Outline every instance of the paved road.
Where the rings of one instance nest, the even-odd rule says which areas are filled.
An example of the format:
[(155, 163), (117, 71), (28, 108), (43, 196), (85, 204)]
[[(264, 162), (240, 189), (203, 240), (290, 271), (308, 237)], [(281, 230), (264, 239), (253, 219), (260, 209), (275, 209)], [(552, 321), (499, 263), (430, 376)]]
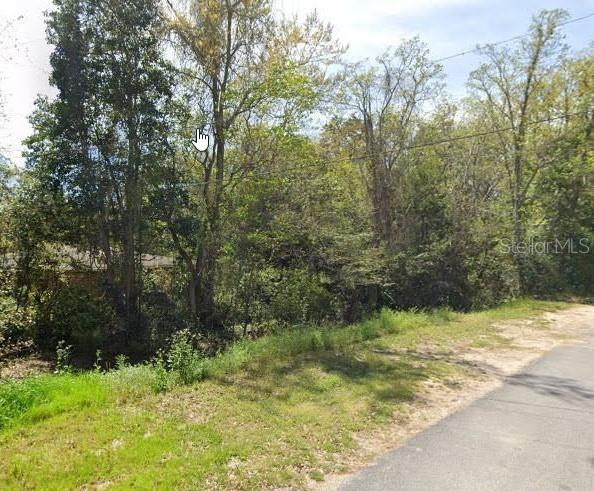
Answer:
[(351, 478), (340, 489), (349, 490), (480, 491), (567, 490), (594, 491), (594, 328), (583, 343), (554, 349), (520, 374), (510, 378), (503, 386), (416, 436), (404, 446), (385, 455), (377, 463)]

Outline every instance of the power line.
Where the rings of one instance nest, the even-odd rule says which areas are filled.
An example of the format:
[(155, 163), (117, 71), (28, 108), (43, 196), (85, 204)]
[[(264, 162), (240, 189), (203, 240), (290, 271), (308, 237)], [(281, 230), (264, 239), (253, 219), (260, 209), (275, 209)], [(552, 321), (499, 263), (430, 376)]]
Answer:
[[(503, 128), (478, 133), (463, 135), (447, 139), (421, 144), (405, 147), (406, 150), (415, 149), (438, 145), (457, 141), (495, 134), (507, 131), (516, 130), (515, 125)], [(530, 126), (554, 121), (580, 115), (588, 114), (590, 111), (580, 111), (582, 112), (569, 113), (554, 117), (531, 121), (525, 125)]]
[[(530, 35), (530, 33), (524, 33), (526, 34), (517, 35), (503, 40), (490, 43), (484, 43), (482, 46), (478, 45), (474, 48), (433, 60), (436, 62), (444, 61), (469, 54), (479, 51), (481, 47), (490, 46), (497, 46), (521, 39)], [(561, 27), (567, 25), (585, 20), (594, 17), (594, 12), (580, 17), (574, 18), (558, 24), (557, 27)], [(47, 42), (47, 37), (37, 37), (39, 38), (34, 38), (22, 40), (16, 40), (14, 45), (30, 44), (42, 42)]]
[[(505, 128), (455, 137), (448, 139), (403, 147), (402, 150), (412, 150), (429, 147), (452, 142), (500, 133), (506, 131), (510, 131), (516, 128), (511, 126)], [(524, 34), (515, 36), (503, 40), (476, 46), (475, 48), (457, 53), (441, 58), (432, 60), (437, 63), (480, 51), (484, 46), (497, 46), (509, 43), (530, 36), (530, 32)], [(587, 111), (582, 112), (566, 114), (556, 117), (533, 121), (526, 124), (530, 126), (567, 118), (587, 113)], [(360, 160), (364, 160), (370, 157), (369, 155), (356, 156), (324, 161), (325, 164), (339, 163), (349, 161)], [(561, 27), (588, 19), (594, 17), (594, 12), (589, 14), (559, 23), (556, 27)], [(282, 171), (291, 170), (300, 170), (307, 166), (299, 165), (301, 166), (285, 167)], [(203, 181), (196, 181), (192, 183), (179, 183), (183, 185), (203, 185), (207, 183)], [(261, 177), (257, 174), (251, 173), (243, 178), (248, 179), (255, 177)], [(283, 176), (267, 174), (262, 178), (271, 177), (281, 177)]]
[[(526, 37), (530, 36), (530, 33), (525, 33), (525, 34), (514, 36), (510, 38), (495, 42), (491, 43), (486, 43), (482, 45), (477, 45), (475, 48), (457, 53), (444, 57), (432, 61), (437, 63), (477, 52), (487, 46), (497, 46), (505, 44), (522, 39)], [(570, 24), (585, 20), (589, 18), (594, 17), (594, 12), (586, 15), (563, 22), (558, 24), (557, 27), (561, 27)]]
[[(514, 130), (517, 128), (513, 126), (509, 126), (502, 128), (469, 134), (461, 135), (455, 137), (402, 147), (402, 150), (413, 150), (455, 142), (463, 140), (486, 136)], [(581, 115), (589, 114), (591, 110), (587, 110), (573, 113), (567, 113), (562, 115), (530, 121), (525, 125), (532, 126), (542, 124)], [(353, 156), (327, 160), (322, 161), (323, 165), (364, 160), (371, 157), (368, 153), (360, 156)], [(267, 173), (251, 173), (244, 176), (243, 179), (248, 179), (260, 178), (264, 179), (275, 178), (282, 178), (283, 175), (266, 172)], [(314, 164), (302, 164), (298, 166), (287, 166), (282, 169), (283, 172), (295, 170), (302, 170), (308, 167), (320, 168), (319, 161)], [(185, 186), (203, 186), (207, 181), (194, 181), (190, 183), (178, 183), (178, 185)]]
[[(474, 49), (467, 50), (434, 60), (434, 62), (440, 62), (456, 58), (462, 56), (480, 51), (484, 46), (496, 46), (509, 43), (527, 37), (531, 33), (527, 33), (506, 39), (491, 43), (486, 43), (482, 45), (477, 45)], [(419, 148), (423, 148), (440, 144), (488, 135), (504, 131), (512, 130), (515, 128), (511, 127), (498, 130), (485, 132), (469, 135), (464, 135), (450, 139), (405, 147), (404, 150), (413, 150)], [(574, 18), (558, 24), (557, 27), (561, 27), (588, 19), (594, 17), (594, 12), (580, 17)], [(363, 160), (369, 157), (367, 154), (359, 157), (352, 157), (344, 158), (332, 161), (325, 161), (328, 163), (335, 163), (356, 160)], [(573, 116), (580, 113), (575, 113), (553, 118), (528, 123), (529, 125), (542, 123)], [(49, 76), (49, 72), (36, 66), (35, 68)], [(36, 39), (30, 39), (24, 44), (38, 40)], [(23, 113), (14, 113), (11, 115), (23, 115)], [(303, 166), (295, 167), (295, 169), (301, 169)], [(12, 152), (17, 153), (18, 149)], [(291, 170), (289, 167), (285, 169)], [(255, 174), (250, 174), (250, 177)]]

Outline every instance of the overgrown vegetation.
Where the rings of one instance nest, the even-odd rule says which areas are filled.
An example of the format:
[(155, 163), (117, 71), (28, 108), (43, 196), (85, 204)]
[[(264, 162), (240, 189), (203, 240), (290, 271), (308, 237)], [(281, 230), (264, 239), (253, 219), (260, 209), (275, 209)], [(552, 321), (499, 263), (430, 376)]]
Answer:
[[(47, 22), (53, 96), (39, 97), (30, 118), (33, 130), (26, 142), (26, 168), (18, 169), (0, 154), (0, 361), (33, 352), (52, 359), (54, 373), (0, 382), (0, 484), (9, 489), (150, 488), (181, 489), (258, 489), (297, 486), (338, 468), (337, 457), (353, 445), (353, 434), (378, 427), (402, 411), (428, 379), (445, 382), (465, 376), (468, 368), (448, 355), (455, 346), (493, 348), (506, 343), (492, 326), (494, 321), (526, 317), (563, 305), (517, 298), (594, 293), (594, 89), (593, 49), (571, 54), (563, 42), (564, 10), (541, 11), (534, 16), (527, 35), (479, 49), (484, 61), (469, 75), (467, 96), (456, 103), (446, 92), (444, 71), (420, 38), (404, 40), (373, 61), (347, 62), (346, 50), (315, 12), (303, 19), (283, 18), (271, 0), (54, 0)], [(198, 153), (191, 143), (198, 128), (210, 135), (209, 149)], [(431, 346), (431, 357), (418, 354), (419, 346)], [(323, 123), (313, 132), (311, 121)]]
[[(52, 83), (57, 95), (39, 98), (31, 118), (34, 131), (27, 141), (27, 169), (16, 170), (0, 158), (0, 256), (4, 271), (0, 279), (0, 342), (54, 354), (59, 343), (72, 347), (71, 364), (92, 367), (100, 350), (102, 367), (113, 366), (117, 355), (125, 354), (134, 364), (168, 350), (162, 366), (174, 365), (182, 381), (204, 376), (212, 356), (232, 342), (288, 330), (286, 336), (327, 346), (327, 331), (293, 331), (294, 326), (350, 324), (384, 308), (449, 308), (464, 311), (492, 306), (524, 294), (551, 296), (564, 292), (592, 294), (594, 271), (594, 155), (592, 151), (594, 59), (591, 50), (571, 54), (563, 43), (561, 26), (568, 18), (563, 10), (537, 12), (526, 37), (502, 45), (482, 47), (483, 62), (469, 77), (467, 98), (454, 103), (445, 91), (443, 70), (420, 39), (405, 40), (372, 62), (348, 63), (331, 27), (314, 13), (303, 20), (281, 18), (271, 1), (56, 0), (47, 20)], [(208, 152), (197, 152), (190, 142), (200, 126), (211, 136)], [(230, 351), (249, 358), (257, 345), (241, 341)], [(312, 118), (324, 121), (316, 135), (308, 130)], [(179, 351), (169, 351), (172, 338)]]
[[(395, 412), (405, 418), (404, 408), (425, 380), (452, 382), (464, 376), (468, 367), (452, 358), (452, 348), (477, 347), (492, 349), (506, 345), (492, 323), (517, 319), (564, 307), (557, 302), (517, 301), (496, 309), (468, 315), (445, 310), (423, 313), (385, 311), (359, 324), (338, 328), (314, 328), (289, 331), (242, 342), (216, 357), (205, 359), (191, 348), (185, 335), (178, 336), (169, 353), (152, 363), (133, 366), (120, 356), (117, 368), (108, 372), (60, 373), (0, 384), (0, 477), (5, 487), (61, 489), (99, 484), (120, 487), (149, 487), (258, 489), (290, 484), (299, 488), (305, 477), (318, 478), (325, 472), (340, 470), (339, 456), (353, 446), (354, 432), (371, 430), (392, 420)], [(432, 357), (422, 356), (419, 347), (431, 345)]]

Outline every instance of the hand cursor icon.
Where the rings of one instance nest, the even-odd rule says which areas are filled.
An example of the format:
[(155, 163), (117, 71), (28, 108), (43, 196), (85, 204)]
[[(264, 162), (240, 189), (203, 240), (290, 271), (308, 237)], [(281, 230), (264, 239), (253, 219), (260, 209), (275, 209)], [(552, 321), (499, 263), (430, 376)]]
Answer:
[(192, 140), (192, 143), (198, 151), (203, 152), (207, 150), (209, 145), (209, 136), (203, 133), (202, 130), (197, 128), (195, 134), (195, 140)]

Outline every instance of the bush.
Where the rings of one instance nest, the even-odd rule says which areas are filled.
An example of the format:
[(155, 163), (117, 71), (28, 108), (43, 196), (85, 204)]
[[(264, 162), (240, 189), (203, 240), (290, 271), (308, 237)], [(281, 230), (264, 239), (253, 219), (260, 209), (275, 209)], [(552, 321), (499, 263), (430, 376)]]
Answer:
[(448, 307), (458, 310), (466, 311), (477, 308), (489, 307), (506, 300), (515, 294), (516, 275), (514, 266), (508, 257), (501, 254), (494, 246), (490, 249), (474, 244), (457, 243), (446, 240), (412, 250), (402, 252), (393, 256), (390, 272), (390, 281), (391, 285), (388, 289), (388, 295), (392, 300), (390, 307), (399, 309)]
[(186, 329), (177, 333), (172, 337), (171, 344), (167, 357), (167, 363), (169, 368), (173, 374), (176, 382), (186, 385), (204, 378), (205, 374), (204, 363), (204, 358), (201, 353), (196, 350), (193, 345), (191, 336)]
[(12, 297), (4, 296), (0, 296), (0, 346), (14, 345), (22, 341), (29, 339), (32, 331), (34, 312), (29, 308), (22, 307), (18, 309), (16, 302)]
[(326, 321), (333, 316), (334, 308), (332, 295), (326, 288), (324, 275), (312, 274), (306, 270), (296, 269), (283, 271), (283, 280), (279, 282), (271, 296), (270, 309), (270, 314), (273, 319), (277, 319), (288, 324), (302, 324)]
[(169, 373), (167, 372), (165, 364), (162, 357), (158, 357), (154, 362), (153, 366), (154, 376), (153, 382), (151, 387), (155, 393), (165, 392), (168, 388), (170, 380)]
[(68, 345), (63, 341), (59, 341), (56, 350), (56, 373), (70, 372), (71, 367), (70, 365), (71, 359), (72, 346)]
[(45, 294), (39, 307), (35, 327), (35, 341), (41, 348), (53, 350), (59, 341), (64, 341), (68, 345), (72, 345), (74, 353), (86, 357), (93, 358), (97, 350), (104, 347), (114, 324), (114, 313), (103, 297), (82, 287), (74, 286), (67, 286), (55, 291), (50, 291)]
[(142, 306), (143, 320), (146, 324), (146, 328), (149, 336), (151, 353), (153, 353), (166, 347), (168, 341), (174, 333), (179, 331), (187, 327), (188, 323), (179, 304), (166, 286), (168, 282), (166, 277), (158, 271), (150, 270), (145, 275), (143, 279), (145, 291), (142, 296)]

